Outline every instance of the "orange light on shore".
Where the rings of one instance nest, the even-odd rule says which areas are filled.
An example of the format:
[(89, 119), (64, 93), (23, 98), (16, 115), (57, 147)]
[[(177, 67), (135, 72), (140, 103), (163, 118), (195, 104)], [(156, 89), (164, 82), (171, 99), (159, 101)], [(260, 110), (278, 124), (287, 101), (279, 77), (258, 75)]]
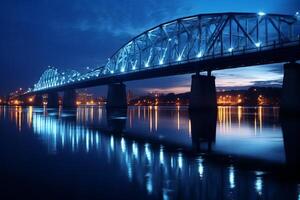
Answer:
[(17, 100), (15, 100), (14, 103), (15, 105), (19, 105), (19, 101)]
[(76, 105), (81, 105), (81, 103), (82, 102), (78, 101), (77, 100)]
[(29, 102), (33, 102), (33, 98), (29, 98), (28, 100)]

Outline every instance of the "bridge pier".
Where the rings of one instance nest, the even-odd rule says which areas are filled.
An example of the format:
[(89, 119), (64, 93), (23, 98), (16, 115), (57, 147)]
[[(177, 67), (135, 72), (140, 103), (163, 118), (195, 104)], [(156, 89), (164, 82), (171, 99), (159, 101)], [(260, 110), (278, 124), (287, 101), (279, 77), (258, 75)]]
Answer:
[(47, 107), (50, 108), (57, 108), (59, 107), (59, 103), (58, 94), (57, 92), (50, 92), (52, 93), (48, 93), (47, 98)]
[(76, 96), (77, 98), (76, 90), (74, 89), (70, 89), (72, 90), (68, 90), (64, 91), (63, 102), (63, 107), (66, 108), (76, 108), (77, 104), (76, 106)]
[(127, 108), (127, 102), (126, 89), (126, 85), (122, 83), (113, 83), (115, 84), (110, 84), (108, 87), (107, 102), (106, 107), (109, 108), (118, 108), (122, 109), (123, 108)]
[(300, 64), (293, 62), (284, 65), (284, 71), (283, 86), (281, 102), (281, 113), (284, 115), (289, 115), (300, 116)]
[(39, 94), (35, 95), (35, 97), (33, 99), (33, 106), (43, 106), (43, 95), (37, 95)]
[(217, 101), (216, 94), (215, 77), (208, 74), (208, 76), (200, 75), (198, 72), (197, 74), (192, 76), (191, 92), (190, 97), (189, 109), (191, 110), (208, 111), (217, 111)]

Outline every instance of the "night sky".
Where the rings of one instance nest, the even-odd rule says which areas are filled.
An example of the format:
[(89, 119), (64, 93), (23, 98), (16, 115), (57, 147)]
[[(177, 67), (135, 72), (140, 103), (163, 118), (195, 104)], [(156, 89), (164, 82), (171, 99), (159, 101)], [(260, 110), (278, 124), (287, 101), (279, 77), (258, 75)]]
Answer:
[[(38, 81), (39, 77), (48, 65), (64, 69), (73, 69), (80, 70), (88, 66), (92, 67), (102, 65), (119, 47), (138, 34), (158, 24), (177, 18), (201, 13), (224, 12), (257, 12), (262, 11), (267, 13), (294, 14), (300, 10), (300, 0), (181, 0), (63, 0), (0, 0), (0, 23), (1, 27), (0, 34), (0, 96), (20, 87), (28, 88)], [(222, 88), (240, 88), (255, 85), (261, 86), (270, 85), (280, 85), (282, 81), (282, 69), (281, 64), (276, 65), (260, 66), (213, 72), (217, 77), (217, 87)], [(190, 87), (190, 75), (129, 82), (126, 86), (137, 93), (153, 91), (170, 92), (181, 92), (188, 91)], [(99, 94), (105, 94), (105, 87), (98, 87)]]

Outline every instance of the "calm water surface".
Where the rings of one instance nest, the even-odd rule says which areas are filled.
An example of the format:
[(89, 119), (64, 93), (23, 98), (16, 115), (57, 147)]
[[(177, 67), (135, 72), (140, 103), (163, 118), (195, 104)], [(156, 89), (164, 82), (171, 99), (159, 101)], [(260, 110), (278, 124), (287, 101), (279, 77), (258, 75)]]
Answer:
[(219, 199), (300, 199), (300, 180), (297, 174), (300, 146), (300, 121), (294, 119), (280, 120), (278, 108), (219, 107), (217, 115), (209, 114), (189, 113), (187, 107), (130, 107), (124, 111), (109, 111), (102, 107), (81, 107), (74, 110), (51, 109), (30, 107), (1, 107), (0, 108), (0, 199), (26, 198), (41, 199), (73, 198), (73, 199)]

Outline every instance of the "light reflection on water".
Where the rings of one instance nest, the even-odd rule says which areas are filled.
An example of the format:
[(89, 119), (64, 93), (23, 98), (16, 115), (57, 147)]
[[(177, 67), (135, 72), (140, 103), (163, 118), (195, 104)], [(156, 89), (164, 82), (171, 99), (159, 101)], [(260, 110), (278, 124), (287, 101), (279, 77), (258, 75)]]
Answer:
[[(126, 174), (129, 182), (136, 183), (144, 188), (148, 194), (161, 199), (244, 199), (246, 193), (248, 199), (281, 199), (287, 196), (291, 199), (299, 199), (299, 185), (288, 187), (289, 196), (285, 194), (282, 189), (285, 183), (264, 177), (262, 172), (243, 170), (239, 170), (234, 163), (223, 164), (212, 162), (201, 152), (219, 155), (227, 155), (258, 160), (265, 160), (281, 164), (286, 163), (283, 137), (279, 119), (279, 108), (268, 108), (220, 107), (214, 123), (211, 118), (189, 114), (185, 107), (133, 107), (121, 114), (110, 113), (102, 107), (93, 107), (79, 108), (75, 111), (69, 111), (40, 108), (0, 107), (0, 119), (4, 119), (9, 115), (9, 120), (14, 122), (20, 133), (24, 129), (30, 129), (47, 146), (49, 154), (57, 155), (63, 152), (71, 152), (75, 154), (79, 152), (92, 153), (99, 152), (99, 158), (107, 165), (111, 164), (116, 165), (121, 173)], [(196, 152), (193, 156), (185, 154), (188, 151)], [(176, 152), (168, 149), (175, 146)]]

